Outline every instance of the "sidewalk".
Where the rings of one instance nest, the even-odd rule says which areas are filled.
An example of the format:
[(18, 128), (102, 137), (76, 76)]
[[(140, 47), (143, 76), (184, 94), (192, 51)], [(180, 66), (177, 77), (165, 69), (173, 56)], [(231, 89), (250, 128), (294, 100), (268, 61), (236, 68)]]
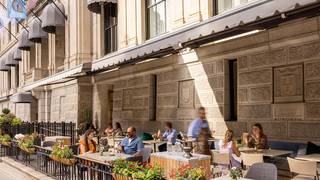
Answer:
[(30, 167), (28, 167), (18, 162), (17, 162), (10, 158), (6, 157), (2, 157), (0, 163), (0, 180), (53, 180), (53, 178), (51, 178), (37, 171)]

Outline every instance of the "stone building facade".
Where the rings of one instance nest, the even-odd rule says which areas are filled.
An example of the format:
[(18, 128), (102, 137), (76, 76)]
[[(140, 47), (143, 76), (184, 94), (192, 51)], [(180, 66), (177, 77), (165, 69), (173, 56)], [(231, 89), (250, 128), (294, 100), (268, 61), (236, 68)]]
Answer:
[[(60, 40), (54, 43), (57, 33), (48, 35), (48, 58), (38, 57), (43, 43), (35, 45), (36, 61), (49, 63), (44, 69), (48, 72), (48, 76), (35, 77), (39, 74), (33, 70), (33, 80), (28, 81), (28, 64), (30, 53), (24, 52), (24, 57), (20, 63), (21, 78), (18, 87), (7, 88), (7, 72), (1, 72), (1, 97), (8, 97), (16, 92), (31, 91), (35, 99), (30, 103), (11, 103), (8, 98), (1, 99), (0, 108), (8, 107), (25, 120), (81, 122), (86, 118), (86, 112), (90, 111), (91, 118), (100, 129), (104, 129), (109, 122), (120, 122), (124, 128), (133, 125), (140, 131), (153, 132), (164, 127), (164, 121), (172, 121), (174, 128), (185, 132), (196, 114), (196, 109), (201, 106), (206, 107), (208, 120), (211, 128), (215, 130), (218, 137), (222, 136), (227, 128), (233, 129), (237, 135), (250, 131), (252, 123), (261, 122), (266, 134), (272, 139), (295, 141), (319, 141), (320, 131), (320, 58), (319, 15), (308, 15), (290, 19), (291, 8), (280, 16), (284, 19), (267, 28), (253, 29), (246, 34), (240, 33), (223, 37), (194, 46), (182, 47), (178, 44), (172, 51), (164, 55), (141, 59), (139, 54), (135, 56), (131, 54), (144, 46), (153, 48), (151, 43), (162, 40), (168, 33), (184, 31), (184, 28), (192, 27), (210, 22), (214, 18), (221, 19), (238, 13), (239, 17), (248, 9), (258, 8), (263, 1), (249, 1), (243, 4), (231, 4), (227, 1), (197, 0), (187, 1), (169, 0), (165, 1), (165, 32), (150, 37), (148, 6), (153, 6), (152, 2), (141, 0), (134, 1), (128, 0), (106, 1), (98, 8), (90, 1), (60, 1), (64, 6), (67, 19), (64, 27), (65, 51), (63, 70), (59, 70), (56, 58), (62, 46)], [(110, 47), (110, 43), (106, 43), (110, 38), (104, 27), (111, 23), (104, 18), (115, 19), (112, 9), (115, 3), (116, 24), (110, 24), (117, 27), (116, 50)], [(122, 53), (130, 57), (128, 63), (119, 63), (111, 66), (95, 67), (117, 58)], [(1, 55), (15, 45), (4, 40), (1, 46)], [(301, 0), (293, 3), (301, 3), (299, 8), (319, 4), (310, 0)], [(89, 63), (92, 67), (90, 71), (85, 71), (83, 65)], [(153, 25), (161, 30), (161, 25)], [(38, 82), (48, 81), (38, 86)], [(78, 66), (83, 66), (81, 70), (77, 71)], [(57, 79), (49, 81), (53, 76)], [(159, 13), (159, 20), (163, 16)], [(153, 52), (145, 52), (141, 54), (147, 54)]]

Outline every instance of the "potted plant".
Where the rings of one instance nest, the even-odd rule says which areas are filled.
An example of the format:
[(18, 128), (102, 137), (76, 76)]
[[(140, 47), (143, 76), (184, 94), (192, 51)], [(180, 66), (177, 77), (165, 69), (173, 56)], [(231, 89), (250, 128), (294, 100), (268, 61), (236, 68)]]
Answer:
[(71, 166), (75, 164), (76, 160), (73, 156), (73, 153), (71, 149), (67, 146), (60, 142), (57, 142), (53, 147), (53, 151), (52, 151), (50, 156), (53, 160), (61, 163), (68, 166)]
[(10, 136), (11, 135), (6, 134), (1, 136), (0, 135), (0, 140), (2, 145), (9, 146), (10, 148), (11, 144), (11, 140), (12, 140)]
[(122, 159), (118, 159), (113, 162), (112, 166), (113, 166), (112, 170), (113, 176), (115, 180), (162, 180), (163, 178), (163, 170), (160, 166), (156, 165), (146, 164), (140, 164), (136, 162), (128, 161)]
[(206, 180), (207, 175), (205, 169), (202, 167), (192, 167), (191, 165), (187, 164), (182, 166), (177, 169), (173, 169), (170, 174), (170, 179), (175, 180)]
[(242, 176), (242, 170), (240, 168), (232, 167), (229, 171), (229, 176), (230, 176), (232, 180), (236, 180)]
[(24, 137), (18, 141), (18, 146), (19, 144), (20, 149), (29, 154), (35, 154), (36, 152), (34, 145), (34, 140), (32, 136), (26, 136)]
[(162, 180), (163, 178), (163, 169), (159, 166), (158, 165), (146, 164), (147, 165), (143, 165), (141, 169), (136, 172), (133, 173), (132, 176), (134, 179), (139, 180)]

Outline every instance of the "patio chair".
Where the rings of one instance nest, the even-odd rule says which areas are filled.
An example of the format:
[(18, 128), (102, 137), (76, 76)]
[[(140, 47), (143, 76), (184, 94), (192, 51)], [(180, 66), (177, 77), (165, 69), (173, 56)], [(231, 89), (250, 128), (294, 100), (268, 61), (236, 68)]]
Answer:
[(277, 169), (275, 165), (270, 163), (255, 163), (250, 167), (245, 176), (245, 178), (251, 179), (268, 180), (277, 180)]
[(143, 149), (143, 153), (142, 151), (143, 155), (142, 160), (144, 162), (148, 162), (152, 151), (152, 148), (146, 147), (144, 148)]
[(264, 162), (263, 159), (263, 155), (261, 154), (256, 154), (246, 153), (242, 153), (242, 157), (241, 155), (243, 161), (243, 165), (246, 167), (249, 167), (253, 165), (254, 164), (258, 163), (262, 163)]
[(290, 172), (297, 174), (293, 179), (297, 180), (299, 179), (303, 179), (308, 180), (306, 179), (315, 180), (319, 180), (319, 175), (317, 171), (317, 162), (313, 161), (307, 161), (299, 160), (288, 157), (287, 160), (288, 160)]
[(229, 169), (230, 167), (230, 157), (229, 153), (219, 153), (218, 151), (214, 150), (210, 152), (212, 153), (212, 159), (213, 165), (212, 169), (213, 175), (214, 177), (218, 177), (222, 175), (222, 171), (225, 169)]

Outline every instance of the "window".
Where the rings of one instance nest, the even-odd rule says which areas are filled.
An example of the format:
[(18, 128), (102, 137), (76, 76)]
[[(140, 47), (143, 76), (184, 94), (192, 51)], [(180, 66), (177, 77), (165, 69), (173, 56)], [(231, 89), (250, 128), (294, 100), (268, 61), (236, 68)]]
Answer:
[(104, 48), (105, 54), (107, 54), (113, 52), (117, 50), (117, 4), (115, 3), (107, 3), (104, 7), (104, 13), (105, 11), (104, 20), (104, 34), (105, 50)]
[(215, 12), (214, 13), (215, 15), (219, 14), (236, 7), (242, 5), (251, 1), (254, 1), (252, 0), (214, 0), (214, 4), (213, 2), (214, 7), (215, 8), (213, 8)]
[(147, 36), (148, 38), (152, 38), (159, 35), (164, 33), (165, 31), (166, 33), (166, 0), (147, 0)]
[(8, 90), (11, 90), (11, 71), (9, 69), (8, 74)]
[(20, 81), (19, 76), (19, 65), (16, 65), (15, 67), (16, 81), (16, 88), (20, 87), (19, 86), (19, 79)]
[(229, 119), (232, 120), (237, 120), (237, 84), (237, 61), (235, 60), (230, 60), (228, 64), (229, 68), (229, 87), (230, 111), (230, 115)]
[(11, 39), (11, 20), (8, 24), (8, 40), (10, 43)]

